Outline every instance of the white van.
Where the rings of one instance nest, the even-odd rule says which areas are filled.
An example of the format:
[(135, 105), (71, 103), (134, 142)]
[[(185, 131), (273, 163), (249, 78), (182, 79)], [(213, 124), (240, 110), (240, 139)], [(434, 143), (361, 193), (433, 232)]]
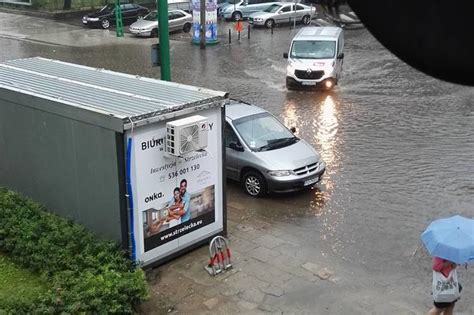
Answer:
[(341, 74), (344, 55), (343, 51), (344, 45), (344, 39), (343, 30), (338, 27), (304, 27), (293, 37), (288, 54), (284, 52), (283, 57), (288, 59), (287, 73), (286, 78), (286, 85), (288, 89), (299, 87), (318, 87), (326, 89), (331, 89), (337, 84)]

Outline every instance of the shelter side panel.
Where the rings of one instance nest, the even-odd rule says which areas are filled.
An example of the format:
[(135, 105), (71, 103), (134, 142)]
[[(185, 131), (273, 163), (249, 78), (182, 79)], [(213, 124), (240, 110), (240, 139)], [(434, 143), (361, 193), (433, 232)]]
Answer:
[[(204, 150), (193, 151), (178, 157), (166, 153), (166, 122), (161, 122), (137, 128), (127, 133), (127, 139), (131, 139), (131, 164), (130, 168), (133, 198), (134, 229), (133, 234), (135, 239), (137, 260), (143, 261), (145, 265), (152, 262), (166, 257), (223, 230), (223, 198), (221, 108), (213, 108), (196, 113), (206, 118), (207, 138), (207, 145)], [(187, 115), (177, 119), (185, 118), (193, 115)]]
[(117, 166), (117, 156), (115, 146), (115, 135), (114, 131), (37, 109), (6, 101), (0, 99), (0, 185), (13, 189), (43, 204), (53, 212), (82, 224), (100, 236), (108, 239), (121, 240), (120, 212)]

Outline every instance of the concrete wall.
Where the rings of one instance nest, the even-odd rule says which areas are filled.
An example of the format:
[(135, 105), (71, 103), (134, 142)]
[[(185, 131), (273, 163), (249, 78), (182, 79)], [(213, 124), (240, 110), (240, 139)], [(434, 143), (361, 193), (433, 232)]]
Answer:
[(17, 191), (44, 205), (52, 211), (64, 217), (70, 218), (84, 225), (102, 237), (122, 241), (123, 212), (120, 193), (119, 173), (123, 162), (118, 156), (117, 147), (117, 133), (111, 130), (43, 111), (37, 108), (22, 106), (11, 100), (0, 99), (0, 185)]

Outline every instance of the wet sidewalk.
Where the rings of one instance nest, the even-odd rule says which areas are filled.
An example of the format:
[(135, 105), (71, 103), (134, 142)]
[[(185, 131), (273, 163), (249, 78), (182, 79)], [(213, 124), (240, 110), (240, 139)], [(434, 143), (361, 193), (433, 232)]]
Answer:
[(276, 226), (255, 218), (251, 210), (247, 210), (241, 205), (231, 202), (228, 207), (228, 236), (232, 253), (232, 263), (234, 268), (214, 277), (209, 275), (204, 267), (208, 260), (208, 247), (204, 246), (148, 273), (149, 281), (152, 291), (151, 299), (143, 306), (143, 311), (148, 314), (174, 313), (179, 314), (422, 314), (429, 306), (424, 304), (424, 297), (421, 293), (403, 296), (379, 285), (374, 285), (374, 279), (340, 263), (335, 264), (321, 254), (319, 247), (319, 240), (308, 239), (304, 228), (280, 225)]

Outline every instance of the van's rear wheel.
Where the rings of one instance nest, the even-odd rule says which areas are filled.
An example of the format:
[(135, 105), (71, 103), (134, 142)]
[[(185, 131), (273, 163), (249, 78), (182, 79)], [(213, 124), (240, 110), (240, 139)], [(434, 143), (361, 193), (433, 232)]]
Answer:
[(265, 180), (261, 174), (255, 171), (247, 171), (242, 178), (242, 182), (241, 182), (246, 192), (250, 195), (254, 197), (261, 197), (265, 195), (266, 195), (267, 191), (266, 184)]
[(309, 25), (311, 23), (311, 19), (309, 15), (307, 15), (302, 18), (302, 23), (305, 25)]

